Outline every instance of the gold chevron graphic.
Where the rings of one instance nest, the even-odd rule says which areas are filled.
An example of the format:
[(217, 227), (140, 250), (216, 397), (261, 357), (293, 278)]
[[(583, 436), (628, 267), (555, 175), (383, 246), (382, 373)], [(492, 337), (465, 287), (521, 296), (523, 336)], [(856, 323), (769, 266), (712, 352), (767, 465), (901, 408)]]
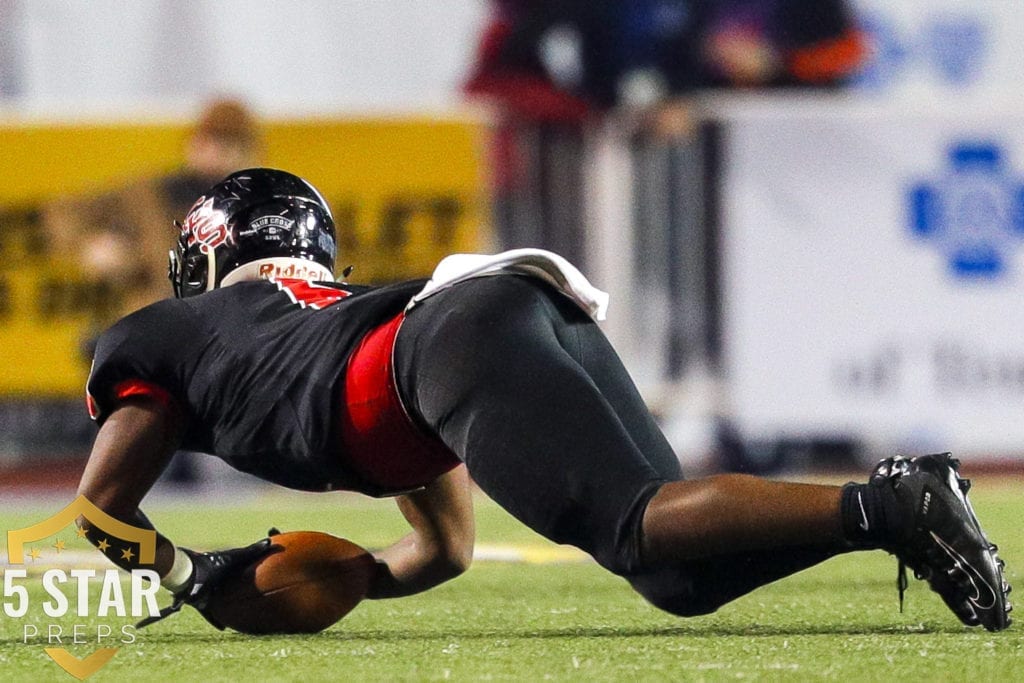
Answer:
[(68, 673), (79, 680), (84, 680), (105, 665), (117, 652), (117, 648), (100, 648), (81, 660), (62, 648), (45, 648), (45, 652), (49, 656)]

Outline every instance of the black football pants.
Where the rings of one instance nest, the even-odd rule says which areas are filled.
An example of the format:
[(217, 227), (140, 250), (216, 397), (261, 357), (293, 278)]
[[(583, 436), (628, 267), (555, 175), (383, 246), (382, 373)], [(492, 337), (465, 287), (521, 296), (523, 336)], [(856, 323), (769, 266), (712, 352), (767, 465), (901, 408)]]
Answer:
[(676, 614), (703, 614), (756, 587), (806, 566), (818, 551), (794, 549), (787, 559), (770, 553), (718, 558), (677, 567), (646, 567), (641, 554), (643, 511), (662, 483), (682, 478), (678, 460), (641, 398), (622, 363), (597, 325), (574, 303), (542, 281), (521, 276), (501, 275), (478, 278), (454, 286), (421, 302), (409, 312), (396, 341), (395, 362), (399, 392), (416, 421), (435, 434), (466, 464), (470, 474), (483, 491), (519, 520), (551, 540), (580, 547), (610, 571), (623, 576), (652, 603)]

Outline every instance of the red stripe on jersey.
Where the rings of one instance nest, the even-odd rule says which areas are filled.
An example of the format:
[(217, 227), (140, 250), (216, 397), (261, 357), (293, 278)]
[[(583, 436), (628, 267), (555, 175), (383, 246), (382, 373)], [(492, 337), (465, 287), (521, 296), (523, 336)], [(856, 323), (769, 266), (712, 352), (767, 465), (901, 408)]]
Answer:
[(141, 379), (129, 379), (118, 383), (114, 388), (114, 399), (119, 401), (135, 397), (144, 397), (153, 399), (167, 409), (176, 410), (177, 404), (169, 392), (155, 384)]
[[(171, 394), (160, 386), (141, 379), (130, 379), (119, 382), (114, 386), (112, 394), (114, 404), (129, 398), (143, 397), (154, 400), (162, 406), (175, 414), (178, 412), (178, 404)], [(87, 390), (86, 395), (87, 406), (91, 420), (99, 420), (102, 414), (101, 408), (95, 398)]]
[(310, 281), (290, 278), (270, 278), (270, 280), (296, 304), (303, 308), (308, 307), (315, 310), (320, 310), (336, 303), (352, 294), (348, 291)]
[(405, 315), (401, 314), (367, 334), (349, 359), (342, 386), (341, 409), (341, 434), (349, 465), (369, 483), (391, 491), (407, 490), (424, 485), (458, 465), (460, 461), (438, 438), (424, 431), (412, 421), (401, 401), (394, 378), (393, 361), (394, 342)]

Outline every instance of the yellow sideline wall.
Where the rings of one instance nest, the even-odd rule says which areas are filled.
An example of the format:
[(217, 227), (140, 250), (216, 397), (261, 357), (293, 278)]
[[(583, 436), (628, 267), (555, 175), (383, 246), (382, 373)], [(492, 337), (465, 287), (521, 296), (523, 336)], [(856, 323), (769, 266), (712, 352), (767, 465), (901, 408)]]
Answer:
[[(122, 125), (0, 126), (0, 148), (4, 160), (0, 192), (0, 342), (0, 397), (82, 396), (88, 369), (79, 348), (92, 332), (90, 322), (104, 294), (74, 267), (74, 255), (48, 253), (35, 221), (35, 209), (58, 196), (99, 193), (138, 179), (171, 170), (180, 164), (189, 127), (185, 125)], [(438, 260), (449, 253), (482, 249), (481, 126), (466, 122), (408, 118), (266, 122), (263, 127), (266, 137), (265, 165), (291, 171), (312, 181), (330, 202), (338, 224), (339, 246), (338, 266), (356, 265), (351, 281), (374, 283), (428, 275)]]

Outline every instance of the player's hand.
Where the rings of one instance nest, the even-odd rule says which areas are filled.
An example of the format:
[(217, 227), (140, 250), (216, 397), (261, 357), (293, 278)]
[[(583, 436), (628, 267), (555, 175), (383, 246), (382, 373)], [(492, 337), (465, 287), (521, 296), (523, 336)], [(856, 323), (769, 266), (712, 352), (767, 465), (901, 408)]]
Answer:
[(193, 563), (193, 571), (189, 581), (183, 589), (175, 594), (175, 598), (195, 607), (201, 611), (207, 606), (210, 596), (224, 580), (272, 551), (272, 540), (268, 537), (246, 547), (217, 551), (199, 553), (183, 547), (182, 551), (188, 554)]
[(210, 598), (224, 581), (262, 557), (280, 549), (280, 546), (273, 546), (270, 536), (246, 547), (201, 553), (185, 548), (179, 548), (191, 558), (193, 566), (192, 574), (184, 587), (173, 595), (174, 599), (172, 605), (162, 610), (158, 616), (146, 618), (136, 625), (140, 628), (160, 620), (180, 610), (183, 605), (187, 604), (195, 607), (210, 624), (221, 630), (225, 628), (206, 611)]

